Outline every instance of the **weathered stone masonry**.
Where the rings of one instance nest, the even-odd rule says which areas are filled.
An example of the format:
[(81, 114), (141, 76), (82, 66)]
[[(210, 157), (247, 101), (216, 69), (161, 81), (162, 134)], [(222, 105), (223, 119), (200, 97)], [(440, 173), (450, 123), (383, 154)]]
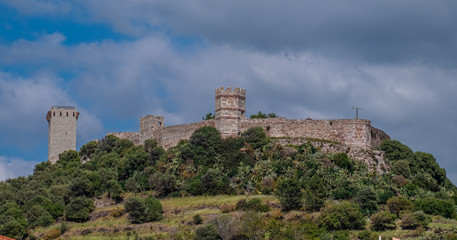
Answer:
[(145, 140), (152, 138), (156, 139), (165, 149), (176, 145), (181, 139), (189, 139), (193, 132), (200, 127), (205, 126), (215, 126), (221, 133), (222, 137), (236, 137), (251, 127), (258, 126), (262, 127), (271, 138), (278, 139), (278, 143), (283, 143), (279, 139), (294, 139), (304, 142), (310, 139), (319, 139), (333, 141), (351, 147), (359, 149), (369, 149), (380, 144), (383, 140), (391, 138), (382, 131), (371, 126), (371, 121), (360, 119), (345, 119), (323, 120), (301, 119), (287, 119), (282, 117), (265, 119), (245, 119), (246, 90), (238, 88), (224, 88), (222, 87), (215, 90), (215, 119), (180, 125), (170, 126), (164, 126), (164, 118), (161, 116), (156, 116), (148, 115), (140, 119), (140, 131), (135, 133), (113, 133), (113, 135), (133, 141), (136, 144), (143, 144)]
[(54, 164), (59, 158), (59, 154), (67, 150), (75, 150), (76, 146), (76, 124), (79, 114), (75, 107), (71, 106), (53, 106), (48, 112), (46, 116), (47, 121), (49, 126), (48, 147), (48, 160)]

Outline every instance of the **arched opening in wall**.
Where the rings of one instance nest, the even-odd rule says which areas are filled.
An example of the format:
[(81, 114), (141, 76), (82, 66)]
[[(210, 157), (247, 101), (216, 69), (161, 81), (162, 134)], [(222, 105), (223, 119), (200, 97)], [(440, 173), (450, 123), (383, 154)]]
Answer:
[(271, 127), (269, 125), (268, 127), (267, 125), (266, 130), (269, 131)]
[(66, 114), (67, 118), (69, 115), (67, 111)]
[(73, 117), (75, 117), (75, 112), (73, 112)]
[(55, 116), (55, 112), (53, 112), (53, 116)]
[(331, 127), (333, 124), (333, 122), (331, 121), (329, 123)]
[(60, 116), (62, 116), (62, 112), (60, 112)]
[(162, 122), (158, 122), (158, 125), (161, 126), (162, 124)]

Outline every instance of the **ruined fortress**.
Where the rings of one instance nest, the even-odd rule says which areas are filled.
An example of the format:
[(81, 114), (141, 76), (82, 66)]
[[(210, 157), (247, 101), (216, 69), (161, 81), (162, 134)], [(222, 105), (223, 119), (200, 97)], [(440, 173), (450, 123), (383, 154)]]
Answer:
[[(269, 137), (281, 145), (298, 145), (306, 142), (310, 142), (319, 147), (323, 152), (345, 152), (353, 158), (365, 161), (369, 167), (375, 168), (380, 172), (382, 167), (383, 152), (371, 150), (383, 141), (390, 138), (386, 133), (371, 126), (371, 121), (362, 119), (349, 119), (315, 120), (309, 118), (305, 119), (287, 119), (283, 117), (260, 119), (249, 119), (245, 118), (246, 108), (246, 90), (239, 88), (222, 87), (215, 90), (215, 118), (188, 124), (169, 126), (165, 126), (165, 120), (163, 116), (148, 115), (140, 118), (140, 127), (139, 132), (131, 132), (109, 133), (120, 138), (130, 140), (136, 145), (143, 144), (145, 140), (153, 138), (157, 140), (159, 144), (166, 149), (176, 145), (181, 140), (190, 138), (194, 131), (203, 126), (212, 126), (219, 130), (223, 138), (238, 137), (249, 128), (257, 126), (262, 127)], [(54, 162), (58, 160), (58, 155), (66, 150), (74, 150), (76, 146), (76, 122), (80, 113), (74, 107), (60, 106), (54, 106), (48, 112), (46, 118), (49, 124), (49, 149), (48, 157), (49, 161)]]
[(136, 145), (143, 144), (145, 140), (153, 138), (157, 140), (159, 144), (166, 149), (173, 146), (177, 145), (180, 140), (185, 139), (189, 139), (193, 132), (197, 129), (204, 126), (213, 126), (221, 132), (222, 137), (239, 137), (241, 133), (254, 126), (259, 126), (263, 128), (269, 137), (273, 138), (277, 142), (283, 145), (291, 144), (295, 145), (309, 141), (323, 140), (321, 142), (331, 142), (357, 149), (367, 150), (378, 145), (384, 140), (390, 138), (387, 134), (382, 131), (371, 126), (371, 121), (360, 119), (340, 119), (326, 120), (300, 119), (287, 119), (282, 117), (262, 119), (248, 119), (245, 117), (246, 109), (246, 90), (239, 88), (234, 89), (221, 87), (215, 90), (215, 118), (198, 122), (180, 125), (168, 126), (164, 126), (165, 117), (148, 115), (140, 118), (140, 127), (139, 132), (132, 132), (110, 133), (118, 137), (130, 140)]

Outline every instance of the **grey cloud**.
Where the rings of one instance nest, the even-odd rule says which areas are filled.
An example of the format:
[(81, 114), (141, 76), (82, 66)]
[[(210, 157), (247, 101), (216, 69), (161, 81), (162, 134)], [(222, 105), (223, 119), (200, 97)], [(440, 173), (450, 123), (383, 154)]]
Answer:
[[(313, 118), (353, 118), (352, 106), (358, 104), (364, 107), (361, 116), (373, 121), (373, 125), (384, 130), (393, 137), (411, 146), (415, 150), (427, 151), (436, 155), (440, 164), (445, 167), (453, 181), (457, 182), (455, 170), (457, 166), (453, 158), (457, 153), (454, 146), (457, 127), (453, 123), (457, 117), (453, 110), (457, 102), (455, 94), (457, 87), (455, 82), (456, 70), (422, 61), (415, 61), (393, 64), (351, 61), (346, 59), (318, 54), (312, 51), (296, 51), (293, 55), (286, 51), (268, 52), (225, 44), (214, 44), (201, 46), (191, 51), (178, 51), (164, 35), (149, 35), (133, 41), (112, 42), (107, 41), (69, 46), (50, 43), (32, 46), (53, 50), (53, 55), (48, 58), (43, 66), (51, 72), (56, 67), (63, 70), (77, 69), (69, 88), (74, 91), (75, 101), (80, 102), (106, 123), (110, 119), (135, 119), (144, 114), (165, 114), (167, 124), (172, 124), (198, 121), (205, 113), (214, 111), (214, 89), (220, 86), (239, 86), (247, 89), (247, 114), (259, 111), (272, 112), (290, 118), (306, 118), (308, 114)], [(21, 45), (13, 45), (5, 48), (1, 61), (12, 56)], [(30, 60), (45, 52), (32, 48)], [(20, 64), (30, 57), (23, 55), (21, 59), (8, 64)], [(83, 124), (91, 124), (90, 119)]]
[(139, 36), (164, 28), (176, 36), (196, 36), (214, 43), (227, 44), (266, 51), (292, 51), (303, 50), (334, 57), (350, 58), (376, 62), (403, 62), (417, 59), (452, 66), (456, 64), (457, 42), (457, 33), (455, 29), (457, 22), (457, 3), (451, 0), (436, 2), (421, 0), (396, 1), (392, 0), (382, 1), (301, 1), (297, 0), (284, 2), (259, 0), (253, 1), (180, 1), (173, 0), (169, 1), (137, 1), (133, 3), (106, 1), (85, 1), (83, 5), (95, 21), (106, 22), (122, 33)]

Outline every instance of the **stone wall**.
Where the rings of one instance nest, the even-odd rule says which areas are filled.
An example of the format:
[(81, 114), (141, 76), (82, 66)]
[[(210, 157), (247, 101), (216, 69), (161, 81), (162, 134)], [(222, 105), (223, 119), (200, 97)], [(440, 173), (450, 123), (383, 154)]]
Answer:
[(240, 123), (239, 131), (243, 132), (252, 127), (261, 126), (270, 137), (279, 138), (309, 138), (324, 139), (333, 141), (348, 145), (366, 148), (371, 148), (371, 123), (369, 120), (355, 119), (320, 120), (304, 119), (305, 120), (296, 119), (274, 118), (267, 119), (243, 119)]
[(190, 139), (191, 136), (198, 128), (206, 126), (211, 126), (215, 127), (215, 120), (206, 120), (194, 123), (179, 125), (170, 126), (164, 127), (154, 133), (153, 136), (158, 142), (161, 146), (167, 149), (178, 144), (179, 141), (184, 139), (186, 140)]
[[(126, 139), (132, 141), (135, 145), (139, 145), (140, 143), (140, 133), (138, 132), (120, 132), (116, 133), (110, 133), (106, 135), (113, 135), (117, 137), (122, 139)], [(142, 141), (141, 144), (143, 143)]]

